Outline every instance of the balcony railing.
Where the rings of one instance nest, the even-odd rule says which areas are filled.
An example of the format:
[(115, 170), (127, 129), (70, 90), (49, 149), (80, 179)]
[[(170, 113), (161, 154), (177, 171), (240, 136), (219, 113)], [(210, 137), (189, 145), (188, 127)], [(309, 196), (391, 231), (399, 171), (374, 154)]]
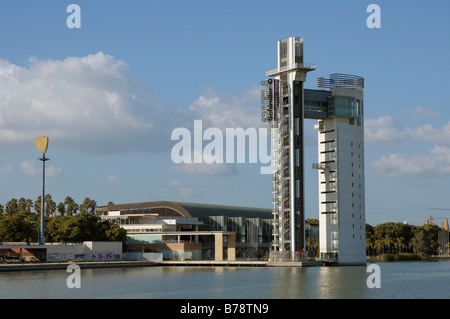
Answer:
[(266, 76), (273, 76), (286, 71), (291, 70), (297, 69), (305, 71), (312, 71), (316, 69), (316, 65), (315, 64), (295, 63), (293, 64), (287, 65), (282, 67), (270, 70), (266, 72)]
[(329, 169), (330, 167), (328, 163), (313, 163), (312, 167), (313, 169), (317, 169), (322, 170)]

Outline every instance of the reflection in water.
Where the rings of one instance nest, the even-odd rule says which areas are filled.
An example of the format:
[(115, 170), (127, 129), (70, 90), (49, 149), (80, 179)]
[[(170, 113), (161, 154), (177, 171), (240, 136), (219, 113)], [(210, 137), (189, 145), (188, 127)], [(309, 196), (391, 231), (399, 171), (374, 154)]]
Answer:
[(300, 299), (307, 298), (314, 298), (314, 291), (312, 291), (312, 287), (317, 278), (318, 268), (296, 268), (282, 268), (274, 269), (274, 282), (275, 288), (271, 297), (272, 298), (280, 298), (287, 299), (296, 298)]
[(321, 267), (319, 272), (317, 290), (316, 288), (317, 294), (316, 298), (326, 299), (335, 298), (365, 298), (368, 289), (366, 283), (367, 274), (366, 271), (366, 267), (352, 266), (348, 266), (346, 267)]
[(188, 299), (226, 298), (235, 299), (272, 299), (281, 298), (285, 299), (334, 298), (449, 298), (448, 282), (450, 282), (450, 263), (381, 263), (381, 289), (369, 289), (366, 284), (368, 274), (365, 267), (350, 266), (346, 267), (314, 267), (308, 268), (282, 267), (278, 268), (266, 267), (259, 268), (227, 267), (145, 267), (98, 269), (81, 269), (81, 289), (69, 289), (66, 284), (67, 277), (71, 275), (64, 270), (10, 272), (0, 272), (0, 298), (136, 298), (167, 299), (171, 298)]
[(274, 281), (273, 298), (325, 299), (332, 298), (365, 298), (368, 290), (366, 283), (366, 267), (316, 267), (312, 268), (297, 268), (277, 269), (275, 272)]

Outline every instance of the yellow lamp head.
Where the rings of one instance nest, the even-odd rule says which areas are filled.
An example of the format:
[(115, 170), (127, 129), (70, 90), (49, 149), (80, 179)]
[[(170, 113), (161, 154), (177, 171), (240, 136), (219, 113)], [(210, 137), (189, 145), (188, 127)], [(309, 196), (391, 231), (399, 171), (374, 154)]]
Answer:
[(34, 140), (34, 143), (38, 149), (39, 150), (43, 153), (46, 153), (47, 151), (49, 138), (44, 136), (40, 137), (39, 137)]

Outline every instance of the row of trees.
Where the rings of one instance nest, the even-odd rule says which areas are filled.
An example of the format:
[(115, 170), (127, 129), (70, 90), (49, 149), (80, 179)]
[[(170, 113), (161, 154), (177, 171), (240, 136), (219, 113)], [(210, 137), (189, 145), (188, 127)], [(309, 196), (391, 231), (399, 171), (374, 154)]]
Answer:
[[(95, 213), (97, 205), (96, 201), (86, 197), (82, 204), (77, 204), (71, 196), (67, 196), (64, 201), (57, 204), (54, 202), (50, 194), (45, 194), (45, 217), (53, 217), (57, 215), (64, 216), (72, 216), (78, 213), (87, 212)], [(38, 198), (34, 201), (30, 199), (22, 198), (18, 199), (14, 198), (7, 202), (5, 206), (0, 203), (0, 216), (12, 216), (16, 214), (24, 212), (31, 213), (33, 209), (37, 213), (41, 213), (42, 196), (38, 196)]]
[[(426, 224), (422, 226), (417, 226), (401, 223), (388, 222), (374, 226), (366, 224), (366, 252), (367, 256), (377, 256), (383, 254), (391, 254), (410, 253), (424, 256), (428, 256), (434, 254), (439, 245), (438, 240), (438, 232), (442, 230), (436, 225), (430, 224)], [(310, 255), (317, 256), (319, 252), (319, 240), (308, 237), (305, 243), (307, 249)], [(319, 225), (318, 219), (307, 219), (306, 223)], [(447, 231), (447, 236), (449, 235)]]
[(370, 256), (379, 255), (385, 253), (413, 253), (421, 255), (432, 255), (438, 247), (438, 232), (441, 230), (439, 226), (432, 224), (426, 224), (422, 226), (416, 226), (400, 223), (387, 222), (376, 226), (366, 225), (366, 243), (367, 255)]
[[(45, 242), (55, 242), (68, 243), (88, 241), (122, 241), (125, 245), (126, 241), (126, 231), (115, 224), (107, 220), (102, 220), (96, 211), (96, 202), (88, 198), (85, 199), (82, 204), (78, 205), (69, 195), (62, 204), (55, 205), (50, 195), (46, 196), (45, 219)], [(28, 199), (11, 199), (4, 207), (0, 204), (0, 242), (38, 242), (40, 226), (40, 220), (41, 196), (34, 203)]]

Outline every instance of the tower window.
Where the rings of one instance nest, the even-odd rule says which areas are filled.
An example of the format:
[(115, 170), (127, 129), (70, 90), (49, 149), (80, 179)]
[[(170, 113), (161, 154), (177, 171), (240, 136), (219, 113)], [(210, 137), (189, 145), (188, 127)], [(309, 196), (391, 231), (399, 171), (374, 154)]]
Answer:
[(287, 56), (287, 42), (283, 42), (282, 44), (281, 42), (281, 58), (286, 58)]
[(300, 57), (301, 55), (300, 47), (300, 43), (296, 43), (295, 46), (295, 55), (296, 57)]

